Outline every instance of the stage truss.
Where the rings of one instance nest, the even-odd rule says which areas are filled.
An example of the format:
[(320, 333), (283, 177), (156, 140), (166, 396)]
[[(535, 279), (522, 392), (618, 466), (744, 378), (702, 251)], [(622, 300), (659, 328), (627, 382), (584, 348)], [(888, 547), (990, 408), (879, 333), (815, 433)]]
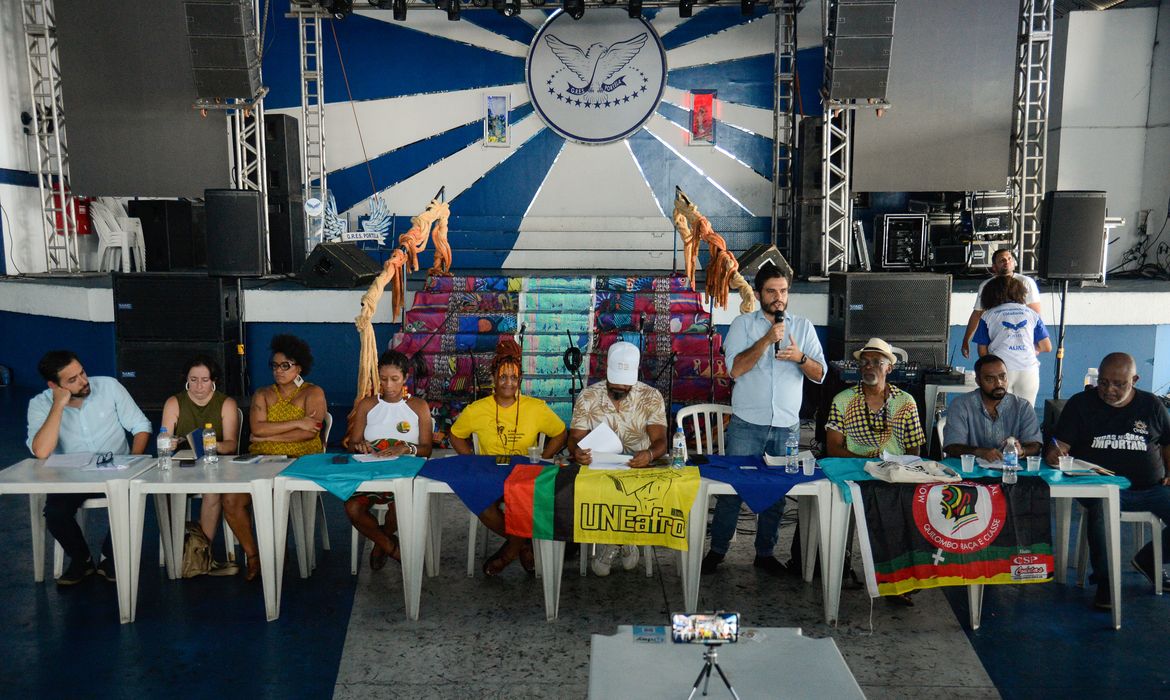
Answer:
[(1013, 122), (1010, 181), (1013, 194), (1013, 228), (1017, 237), (1013, 242), (1021, 272), (1030, 273), (1038, 271), (1038, 252), (1040, 244), (1041, 216), (1045, 188), (1053, 19), (1054, 13), (1052, 0), (1021, 0), (1017, 52), (1017, 68)]
[(69, 163), (64, 120), (60, 65), (53, 0), (23, 0), (25, 43), (31, 101), (32, 129), (35, 146), (35, 169), (40, 200), (46, 270), (50, 273), (76, 273), (81, 271), (76, 214), (69, 188)]
[[(325, 129), (324, 65), (321, 18), (330, 16), (316, 4), (310, 6), (294, 4), (292, 9), (299, 28), (301, 95), (302, 180), (304, 191), (304, 202), (314, 197), (325, 203), (327, 199), (327, 171)], [(306, 250), (310, 250), (312, 228), (308, 214), (304, 213), (304, 229), (306, 237)]]
[(796, 145), (796, 114), (798, 85), (796, 79), (797, 33), (797, 15), (799, 8), (796, 3), (786, 2), (774, 11), (776, 29), (773, 137), (772, 208), (771, 241), (791, 264), (793, 260), (793, 244), (796, 216), (795, 203), (794, 160)]

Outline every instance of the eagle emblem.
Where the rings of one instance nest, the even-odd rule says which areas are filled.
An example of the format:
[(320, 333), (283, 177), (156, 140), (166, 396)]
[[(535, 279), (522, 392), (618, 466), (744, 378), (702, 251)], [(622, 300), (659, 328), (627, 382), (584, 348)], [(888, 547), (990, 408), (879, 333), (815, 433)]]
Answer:
[(1018, 331), (1023, 329), (1027, 324), (1026, 319), (1014, 324), (1007, 321), (1001, 321), (1002, 326), (1007, 329), (1013, 331)]
[(577, 96), (591, 94), (609, 93), (625, 84), (624, 77), (614, 78), (635, 58), (647, 41), (647, 34), (644, 32), (629, 39), (613, 43), (607, 47), (601, 43), (593, 43), (583, 50), (578, 46), (566, 42), (551, 34), (544, 37), (546, 43), (552, 52), (568, 70), (581, 81), (581, 85), (568, 84), (568, 92)]

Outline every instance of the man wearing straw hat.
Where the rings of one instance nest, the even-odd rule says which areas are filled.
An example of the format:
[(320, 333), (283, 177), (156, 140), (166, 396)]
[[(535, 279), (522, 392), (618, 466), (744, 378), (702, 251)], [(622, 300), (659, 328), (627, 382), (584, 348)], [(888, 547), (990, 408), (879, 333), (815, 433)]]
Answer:
[(898, 360), (891, 346), (881, 338), (871, 338), (863, 347), (852, 354), (859, 364), (861, 381), (857, 386), (840, 392), (834, 397), (826, 424), (826, 448), (829, 457), (880, 457), (884, 451), (896, 455), (918, 454), (925, 440), (916, 404), (912, 396), (887, 382), (887, 377)]

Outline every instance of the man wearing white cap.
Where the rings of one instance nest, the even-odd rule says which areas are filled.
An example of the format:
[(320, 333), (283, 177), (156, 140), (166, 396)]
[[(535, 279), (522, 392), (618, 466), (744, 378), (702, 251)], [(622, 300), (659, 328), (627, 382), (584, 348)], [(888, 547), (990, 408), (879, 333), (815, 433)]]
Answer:
[[(776, 265), (765, 265), (755, 274), (754, 285), (760, 309), (750, 314), (742, 314), (733, 320), (725, 339), (724, 350), (730, 366), (730, 375), (735, 381), (732, 397), (733, 414), (726, 431), (725, 452), (729, 455), (783, 455), (789, 435), (798, 433), (804, 381), (822, 383), (827, 368), (814, 326), (809, 320), (787, 313), (790, 277)], [(713, 574), (725, 557), (739, 518), (742, 500), (736, 495), (718, 496), (710, 529), (711, 546), (702, 563), (701, 574)], [(778, 576), (786, 572), (785, 566), (773, 556), (786, 499), (781, 499), (757, 516), (754, 567)]]
[[(664, 399), (656, 389), (638, 380), (640, 353), (638, 346), (620, 340), (609, 347), (605, 382), (597, 382), (583, 390), (577, 398), (572, 415), (568, 441), (570, 454), (578, 464), (587, 465), (592, 462), (591, 450), (580, 448), (579, 442), (601, 423), (607, 423), (621, 441), (624, 454), (633, 455), (628, 463), (631, 468), (648, 467), (653, 460), (667, 453), (667, 431)], [(624, 569), (630, 570), (638, 565), (638, 548), (629, 545), (620, 547), (600, 546), (593, 562), (593, 571), (600, 576), (608, 575), (613, 561), (620, 553)]]
[(886, 382), (888, 375), (898, 360), (890, 345), (880, 338), (871, 338), (864, 347), (852, 353), (859, 363), (861, 382), (855, 387), (840, 392), (833, 400), (826, 423), (826, 448), (830, 457), (879, 457), (884, 451), (896, 455), (918, 454), (925, 439), (916, 403), (911, 395)]

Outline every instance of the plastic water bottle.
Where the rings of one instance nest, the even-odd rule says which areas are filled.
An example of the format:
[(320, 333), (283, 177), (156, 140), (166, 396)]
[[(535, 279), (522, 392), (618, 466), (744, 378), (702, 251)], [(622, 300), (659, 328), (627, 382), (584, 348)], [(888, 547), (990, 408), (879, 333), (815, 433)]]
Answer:
[(1098, 379), (1098, 368), (1089, 368), (1084, 379), (1084, 385), (1086, 389), (1097, 387)]
[(785, 472), (788, 474), (794, 474), (798, 473), (800, 469), (799, 458), (799, 432), (795, 430), (788, 434), (785, 445)]
[(172, 469), (173, 440), (166, 427), (162, 427), (158, 435), (157, 440), (158, 466), (160, 470), (166, 471)]
[(216, 464), (219, 460), (217, 453), (217, 436), (211, 423), (206, 423), (203, 430), (203, 446), (205, 462), (209, 464)]
[(1002, 454), (1003, 456), (1003, 483), (1008, 484), (1012, 484), (1016, 483), (1019, 469), (1019, 453), (1016, 439), (1012, 437), (1007, 438)]
[(686, 461), (686, 442), (684, 433), (681, 427), (678, 427), (672, 441), (671, 456), (671, 468), (676, 469), (683, 469)]

